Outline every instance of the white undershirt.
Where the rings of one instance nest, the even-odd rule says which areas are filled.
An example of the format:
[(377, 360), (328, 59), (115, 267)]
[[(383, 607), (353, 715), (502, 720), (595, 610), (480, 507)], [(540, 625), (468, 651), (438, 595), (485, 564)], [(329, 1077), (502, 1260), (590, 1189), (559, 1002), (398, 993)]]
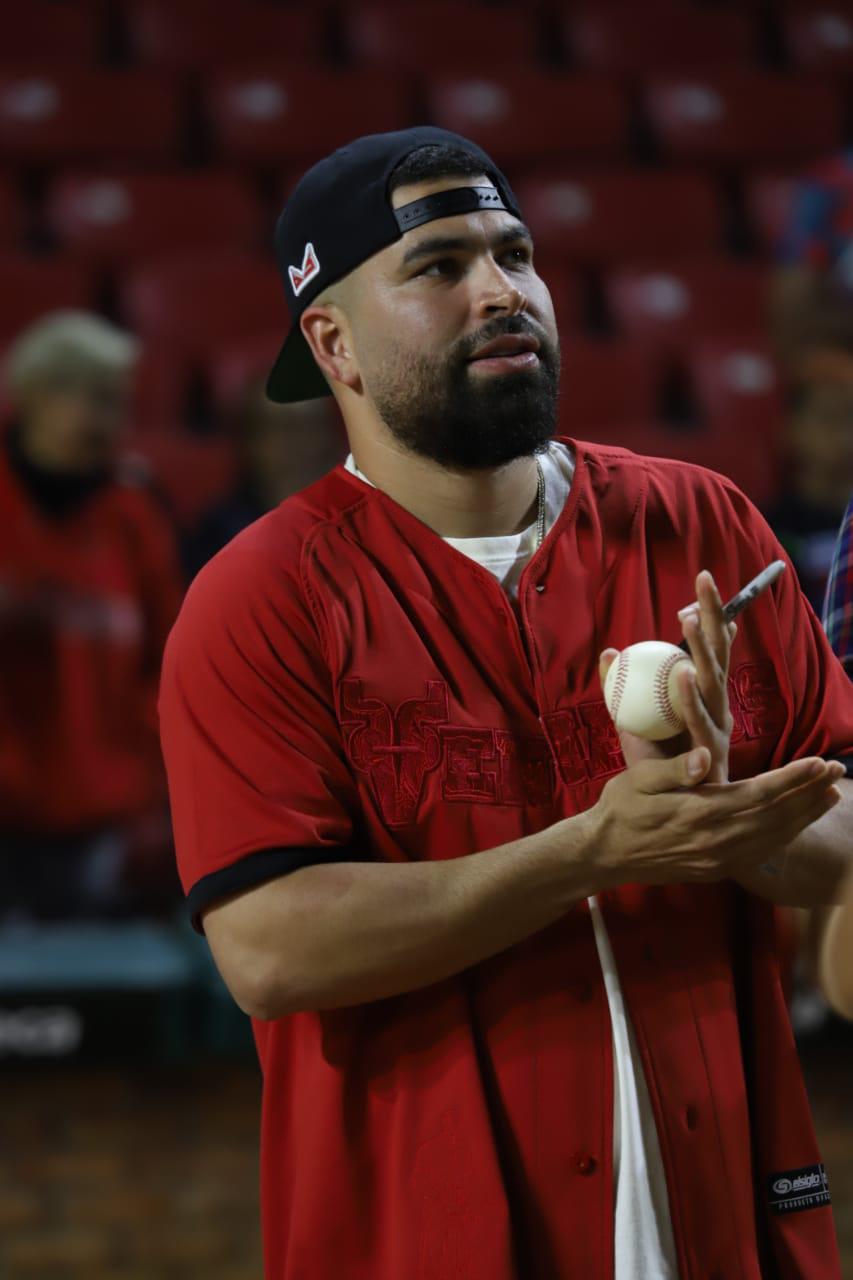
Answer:
[[(612, 950), (596, 896), (588, 899), (608, 1002), (613, 1036), (614, 1080), (614, 1147), (615, 1219), (614, 1228), (615, 1280), (677, 1280), (678, 1272), (665, 1177), (656, 1128), (642, 1065), (626, 1008)], [(490, 571), (511, 597), (516, 598), (520, 574), (536, 548), (536, 521), (518, 534), (491, 537), (445, 538), (446, 542)], [(574, 455), (569, 447), (552, 440), (546, 453), (539, 456), (546, 483), (546, 535), (562, 509), (569, 494), (574, 473)], [(351, 452), (344, 463), (347, 470), (369, 484), (373, 484), (356, 466)]]

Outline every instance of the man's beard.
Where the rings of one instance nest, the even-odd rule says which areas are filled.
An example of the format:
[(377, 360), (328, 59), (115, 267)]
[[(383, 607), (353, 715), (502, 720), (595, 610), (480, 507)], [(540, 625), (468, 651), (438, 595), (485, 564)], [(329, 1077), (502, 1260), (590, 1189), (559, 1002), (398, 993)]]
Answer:
[[(449, 468), (484, 470), (503, 465), (515, 459), (544, 452), (556, 428), (560, 360), (558, 347), (524, 315), (494, 320), (457, 346), (442, 366), (416, 355), (399, 361), (390, 373), (387, 366), (369, 380), (368, 388), (381, 417), (395, 438), (410, 451)], [(487, 342), (507, 334), (536, 336), (540, 344), (537, 365), (530, 369), (480, 376), (470, 370), (469, 357)]]

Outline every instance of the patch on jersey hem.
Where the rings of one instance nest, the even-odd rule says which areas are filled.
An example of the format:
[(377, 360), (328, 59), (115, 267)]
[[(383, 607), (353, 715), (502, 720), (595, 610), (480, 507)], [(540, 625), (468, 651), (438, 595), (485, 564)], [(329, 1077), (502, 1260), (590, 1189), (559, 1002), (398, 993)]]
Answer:
[(788, 1214), (831, 1204), (827, 1177), (823, 1163), (769, 1175), (768, 1180), (769, 1206), (773, 1212), (779, 1214)]

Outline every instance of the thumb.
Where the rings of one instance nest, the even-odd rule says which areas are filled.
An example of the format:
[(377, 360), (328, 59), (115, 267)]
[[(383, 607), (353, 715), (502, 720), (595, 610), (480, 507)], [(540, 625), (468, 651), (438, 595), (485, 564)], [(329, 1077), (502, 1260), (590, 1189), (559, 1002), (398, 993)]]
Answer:
[(633, 768), (638, 789), (649, 794), (660, 793), (686, 787), (693, 787), (699, 784), (707, 775), (711, 765), (711, 753), (707, 748), (701, 747), (669, 759), (639, 761)]
[(601, 653), (599, 661), (599, 674), (602, 690), (605, 684), (606, 678), (611, 665), (619, 657), (619, 650), (612, 648), (607, 648)]

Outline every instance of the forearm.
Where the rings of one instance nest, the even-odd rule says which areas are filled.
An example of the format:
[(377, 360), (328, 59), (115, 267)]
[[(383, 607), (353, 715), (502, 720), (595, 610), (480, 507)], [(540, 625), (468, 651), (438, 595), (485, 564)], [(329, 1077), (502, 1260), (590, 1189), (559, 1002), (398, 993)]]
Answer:
[(814, 976), (825, 997), (838, 1014), (853, 1020), (853, 874), (846, 878), (842, 904), (816, 910), (812, 914), (809, 938)]
[(766, 869), (756, 870), (738, 879), (743, 886), (779, 905), (797, 907), (817, 907), (837, 903), (840, 899), (845, 876), (853, 866), (853, 779), (843, 779), (836, 784), (843, 797), (836, 807), (803, 831), (781, 851), (770, 859)]
[[(588, 817), (580, 815), (554, 824), (540, 833), (482, 852), (450, 860), (411, 864), (340, 863), (307, 867), (230, 903), (227, 948), (218, 932), (217, 907), (205, 915), (205, 929), (224, 977), (241, 1006), (256, 1017), (275, 1018), (302, 1009), (327, 1009), (366, 1002), (421, 988), (446, 978), (509, 947), (560, 918), (573, 904), (606, 886), (607, 874), (594, 871)], [(233, 916), (237, 904), (243, 920)]]

